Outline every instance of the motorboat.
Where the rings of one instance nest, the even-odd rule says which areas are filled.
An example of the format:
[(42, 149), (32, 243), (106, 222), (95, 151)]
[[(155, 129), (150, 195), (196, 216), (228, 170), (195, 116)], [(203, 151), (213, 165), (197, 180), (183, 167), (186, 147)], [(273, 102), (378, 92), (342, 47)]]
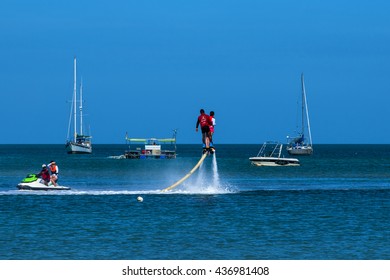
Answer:
[(264, 142), (258, 153), (256, 157), (250, 157), (249, 159), (252, 165), (259, 166), (299, 166), (300, 164), (299, 160), (295, 158), (286, 158), (282, 155), (282, 151), (283, 145), (278, 142), (268, 141)]
[(46, 191), (53, 190), (57, 191), (64, 190), (68, 190), (72, 189), (70, 187), (60, 186), (59, 185), (55, 186), (51, 184), (51, 181), (48, 186), (43, 183), (41, 183), (41, 179), (36, 176), (36, 174), (28, 174), (16, 187), (20, 190), (33, 190)]

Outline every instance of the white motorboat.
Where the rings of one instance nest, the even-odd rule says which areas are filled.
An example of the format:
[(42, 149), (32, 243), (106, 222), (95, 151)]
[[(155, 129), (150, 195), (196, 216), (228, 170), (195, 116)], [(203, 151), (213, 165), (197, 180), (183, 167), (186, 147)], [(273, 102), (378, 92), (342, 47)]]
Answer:
[[(294, 155), (311, 155), (313, 152), (312, 138), (311, 133), (309, 115), (305, 88), (303, 72), (301, 76), (302, 97), (301, 106), (302, 104), (301, 111), (301, 130), (298, 135), (293, 137), (287, 136), (288, 145), (287, 148), (288, 153)], [(307, 128), (308, 134), (308, 142), (306, 142), (305, 135), (305, 128)], [(306, 124), (305, 122), (306, 119)]]
[(249, 159), (252, 165), (259, 166), (299, 166), (300, 164), (299, 160), (295, 158), (287, 158), (283, 157), (282, 152), (283, 145), (278, 142), (266, 141), (268, 142), (264, 142), (259, 152), (256, 157), (250, 157)]
[[(82, 86), (81, 82), (80, 88), (79, 111), (79, 117), (77, 114), (77, 101), (76, 78), (76, 58), (74, 58), (74, 89), (72, 101), (71, 112), (69, 120), (68, 131), (68, 139), (66, 143), (66, 147), (67, 153), (72, 154), (88, 154), (92, 153), (92, 149), (91, 136), (84, 134), (83, 129), (83, 105)], [(72, 112), (73, 114), (73, 123), (74, 135), (73, 140), (69, 140), (70, 129), (72, 121)], [(80, 128), (79, 134), (77, 131), (77, 122), (78, 116), (80, 121), (79, 130)]]
[(43, 191), (54, 190), (58, 191), (61, 190), (68, 190), (72, 189), (70, 187), (60, 186), (59, 185), (55, 186), (50, 183), (48, 184), (50, 185), (46, 185), (42, 183), (40, 178), (36, 177), (36, 174), (29, 174), (16, 186), (20, 190), (45, 190)]

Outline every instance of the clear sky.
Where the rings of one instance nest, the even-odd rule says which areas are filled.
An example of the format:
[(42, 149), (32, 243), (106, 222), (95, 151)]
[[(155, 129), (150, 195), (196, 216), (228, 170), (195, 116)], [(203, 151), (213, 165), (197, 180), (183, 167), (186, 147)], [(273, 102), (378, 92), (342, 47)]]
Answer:
[(301, 95), (300, 74), (304, 73), (314, 143), (389, 143), (390, 95), (390, 1), (311, 0), (307, 1), (275, 0), (271, 1), (253, 0), (180, 0), (63, 1), (41, 0), (31, 1), (1, 0), (0, 5), (0, 65), (1, 123), (0, 144), (61, 144), (66, 142), (71, 99), (73, 91), (73, 56), (77, 57), (79, 79), (83, 77), (85, 123), (89, 124), (94, 143), (124, 144), (125, 132), (131, 137), (171, 137), (173, 129), (178, 129), (178, 143), (199, 143), (201, 135), (194, 131), (199, 109), (214, 110), (217, 123), (214, 140), (216, 144), (261, 143), (267, 140), (286, 141), (286, 136), (293, 133), (297, 125), (297, 103)]

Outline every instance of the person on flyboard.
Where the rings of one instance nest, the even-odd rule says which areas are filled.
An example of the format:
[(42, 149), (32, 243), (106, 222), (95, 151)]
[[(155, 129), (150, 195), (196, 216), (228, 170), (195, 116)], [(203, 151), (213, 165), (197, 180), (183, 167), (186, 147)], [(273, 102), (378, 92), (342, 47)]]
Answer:
[(210, 116), (212, 121), (212, 125), (210, 127), (210, 147), (213, 147), (213, 136), (216, 123), (215, 116), (214, 118), (215, 113), (214, 111), (210, 111)]
[(215, 149), (213, 148), (215, 147), (210, 147), (210, 128), (213, 124), (212, 119), (209, 115), (205, 114), (204, 108), (200, 110), (200, 114), (198, 117), (196, 125), (196, 133), (198, 130), (199, 125), (200, 125), (202, 133), (203, 153), (210, 152), (208, 153), (213, 153)]

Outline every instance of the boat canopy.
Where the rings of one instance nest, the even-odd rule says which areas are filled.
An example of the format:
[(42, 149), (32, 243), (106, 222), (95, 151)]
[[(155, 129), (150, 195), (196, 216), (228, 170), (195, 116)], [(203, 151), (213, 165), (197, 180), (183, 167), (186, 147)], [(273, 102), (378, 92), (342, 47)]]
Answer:
[(126, 136), (126, 140), (130, 142), (135, 142), (147, 144), (156, 143), (172, 143), (176, 142), (176, 139), (174, 138), (127, 138)]

